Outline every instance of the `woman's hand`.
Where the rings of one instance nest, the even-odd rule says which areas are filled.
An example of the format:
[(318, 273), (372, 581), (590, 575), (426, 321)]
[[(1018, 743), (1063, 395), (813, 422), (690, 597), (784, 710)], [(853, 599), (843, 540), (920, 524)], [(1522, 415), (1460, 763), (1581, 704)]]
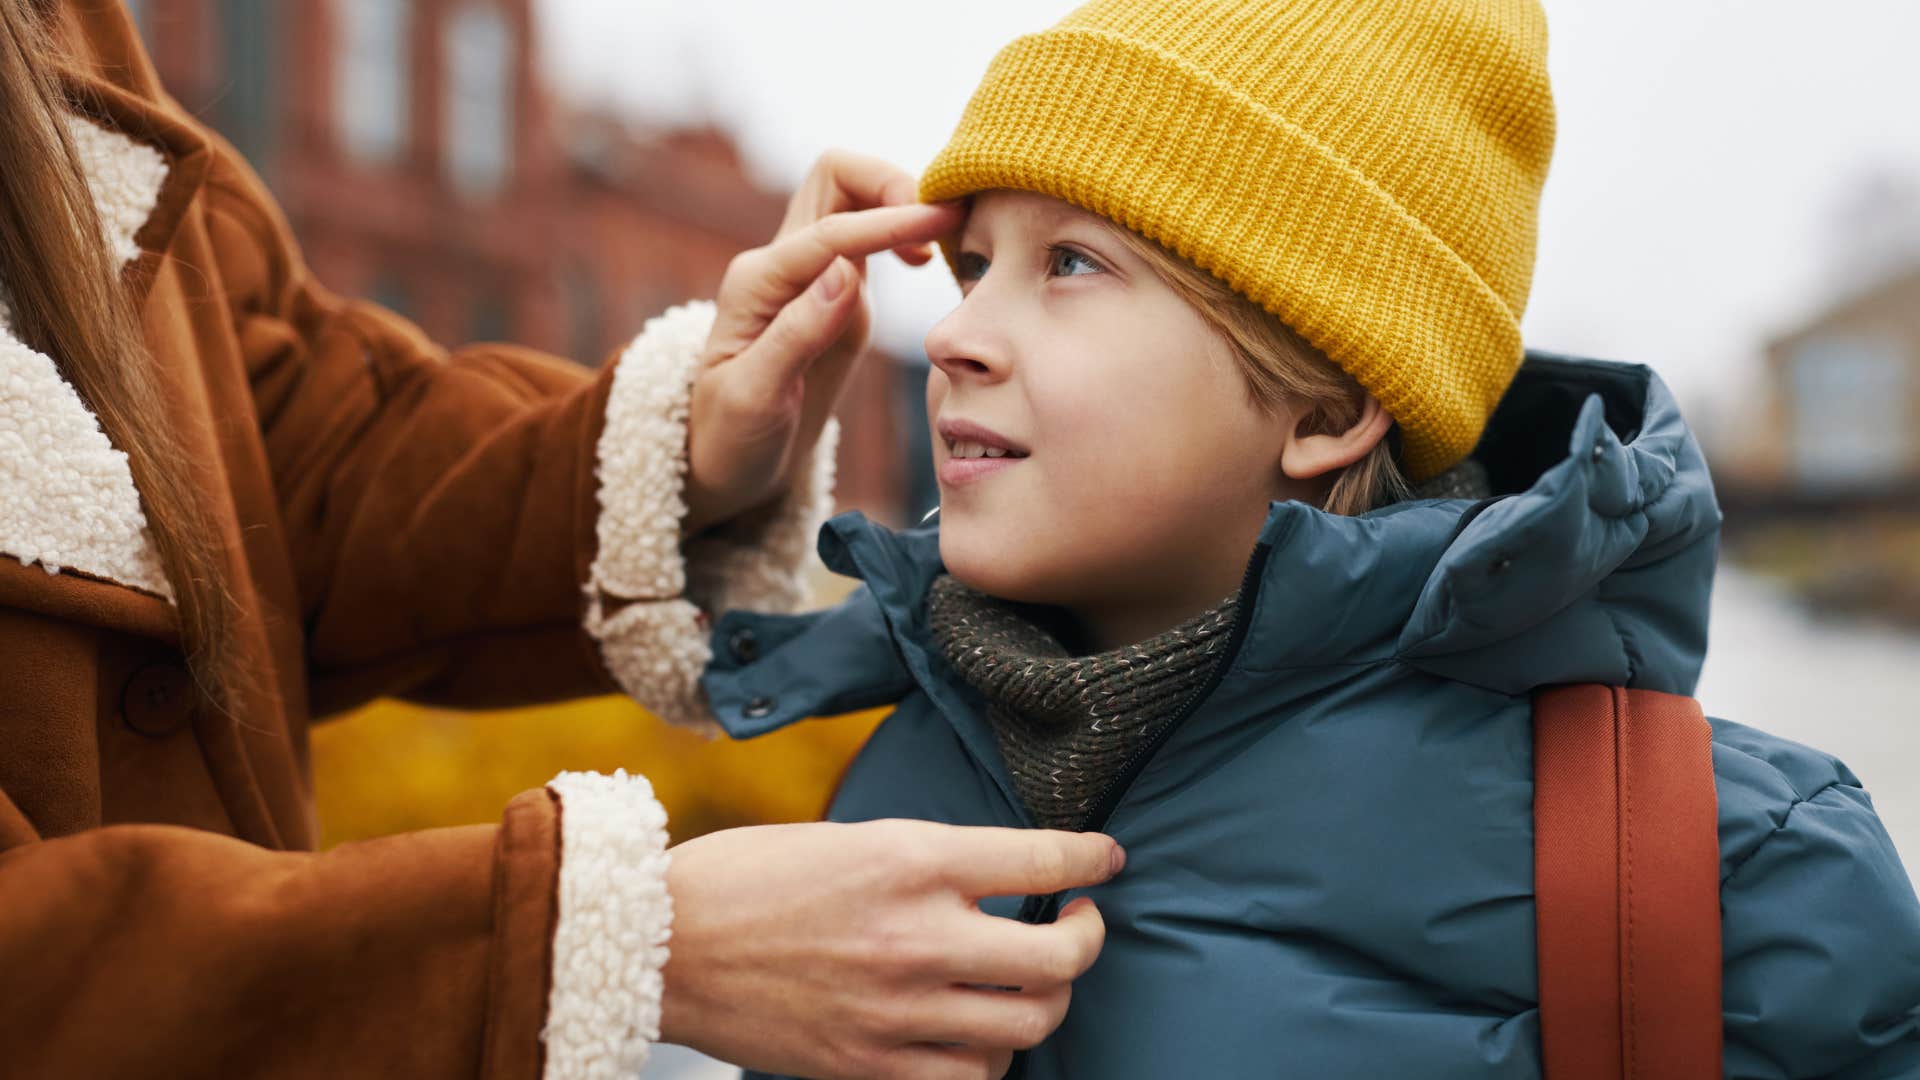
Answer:
[(866, 345), (870, 321), (864, 286), (866, 256), (891, 249), (913, 266), (933, 258), (928, 242), (959, 228), (962, 212), (954, 205), (917, 205), (913, 177), (877, 159), (833, 151), (821, 157), (791, 201), (783, 223), (771, 244), (742, 253), (731, 261), (716, 295), (717, 315), (691, 395), (685, 533), (690, 536), (771, 500), (800, 479), (796, 471), (820, 436), (856, 359)]
[(668, 882), (675, 910), (665, 982), (661, 1037), (752, 1069), (820, 1078), (999, 1078), (1015, 1050), (1031, 1047), (1052, 1033), (1066, 1013), (1072, 982), (1096, 960), (1105, 928), (1090, 899), (1077, 899), (1051, 925), (1035, 926), (981, 913), (975, 903), (985, 896), (1043, 894), (1104, 882), (1125, 862), (1120, 848), (1106, 835), (951, 826), (914, 821), (750, 827), (709, 834), (672, 848)]

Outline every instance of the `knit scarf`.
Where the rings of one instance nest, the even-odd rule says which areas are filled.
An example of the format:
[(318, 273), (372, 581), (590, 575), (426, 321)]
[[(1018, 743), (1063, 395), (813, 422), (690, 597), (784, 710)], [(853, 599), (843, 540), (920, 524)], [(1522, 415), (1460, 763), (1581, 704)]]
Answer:
[[(929, 626), (940, 653), (960, 677), (987, 701), (988, 719), (1019, 796), (1040, 826), (1067, 829), (1081, 828), (1097, 799), (1159, 726), (1208, 680), (1222, 659), (1237, 608), (1237, 596), (1148, 641), (1091, 656), (1074, 656), (1045, 625), (1041, 609), (990, 597), (943, 574), (934, 581), (927, 602)], [(1489, 492), (1487, 473), (1470, 457), (1414, 489), (1418, 498), (1483, 498)]]
[(1017, 791), (1036, 821), (1045, 828), (1079, 828), (1108, 784), (1155, 730), (1208, 679), (1223, 655), (1234, 618), (1237, 597), (1148, 641), (1089, 656), (1072, 656), (1056, 635), (1044, 628), (1034, 608), (990, 597), (943, 575), (934, 582), (928, 600), (929, 627), (942, 655), (959, 676), (986, 699), (990, 724)]

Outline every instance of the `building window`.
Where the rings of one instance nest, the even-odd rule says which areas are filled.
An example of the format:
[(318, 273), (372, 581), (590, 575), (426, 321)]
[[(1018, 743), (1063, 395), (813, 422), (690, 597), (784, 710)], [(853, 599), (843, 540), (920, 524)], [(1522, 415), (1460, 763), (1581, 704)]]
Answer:
[(467, 2), (453, 11), (444, 26), (446, 130), (445, 162), (449, 181), (460, 196), (477, 200), (495, 195), (504, 187), (509, 173), (513, 129), (514, 47), (511, 30), (504, 14), (491, 3)]
[(1822, 336), (1802, 343), (1791, 352), (1789, 381), (1793, 461), (1802, 483), (1834, 487), (1869, 485), (1897, 480), (1911, 468), (1915, 454), (1910, 432), (1915, 360), (1895, 339), (1875, 336)]
[(409, 62), (413, 5), (407, 0), (337, 0), (334, 7), (338, 45), (334, 79), (334, 107), (339, 136), (346, 151), (359, 160), (372, 163), (391, 163), (402, 156), (406, 147), (411, 103)]
[(282, 5), (249, 0), (220, 0), (218, 7), (218, 31), (225, 68), (222, 90), (212, 109), (215, 125), (240, 151), (244, 157), (271, 180), (276, 147), (279, 56)]

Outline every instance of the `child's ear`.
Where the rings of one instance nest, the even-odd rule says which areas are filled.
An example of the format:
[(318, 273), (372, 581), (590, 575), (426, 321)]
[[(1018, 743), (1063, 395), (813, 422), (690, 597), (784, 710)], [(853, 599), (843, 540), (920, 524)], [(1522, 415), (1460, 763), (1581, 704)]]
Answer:
[(1284, 474), (1295, 481), (1312, 479), (1351, 465), (1365, 457), (1386, 435), (1393, 425), (1392, 418), (1373, 395), (1367, 394), (1364, 398), (1360, 414), (1351, 426), (1339, 432), (1302, 433), (1303, 421), (1289, 417), (1291, 427), (1283, 444), (1280, 464)]

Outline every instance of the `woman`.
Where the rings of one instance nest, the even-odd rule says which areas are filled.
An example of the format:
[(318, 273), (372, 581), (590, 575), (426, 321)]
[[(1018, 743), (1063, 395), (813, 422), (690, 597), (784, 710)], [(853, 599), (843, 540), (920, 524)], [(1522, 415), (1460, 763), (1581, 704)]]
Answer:
[(981, 916), (975, 898), (1103, 881), (1121, 858), (1106, 838), (945, 829), (904, 823), (736, 830), (665, 851), (665, 821), (643, 778), (568, 774), (513, 801), (499, 824), (400, 836), (316, 855), (305, 758), (308, 721), (384, 693), (455, 705), (499, 705), (670, 685), (705, 662), (703, 604), (789, 606), (798, 598), (795, 564), (830, 483), (832, 402), (865, 334), (861, 259), (891, 248), (920, 263), (955, 212), (912, 205), (912, 179), (870, 160), (828, 156), (800, 192), (776, 241), (735, 261), (714, 304), (689, 306), (658, 320), (598, 376), (518, 349), (441, 352), (394, 315), (331, 295), (307, 275), (278, 210), (237, 156), (167, 99), (118, 4), (0, 1), (0, 553), (0, 829), (0, 1072), (9, 1075), (601, 1075), (638, 1068), (655, 1037), (684, 1042), (748, 1065), (812, 1075), (998, 1076), (1009, 1050), (1045, 1036), (1101, 943), (1097, 913), (1040, 929)]

